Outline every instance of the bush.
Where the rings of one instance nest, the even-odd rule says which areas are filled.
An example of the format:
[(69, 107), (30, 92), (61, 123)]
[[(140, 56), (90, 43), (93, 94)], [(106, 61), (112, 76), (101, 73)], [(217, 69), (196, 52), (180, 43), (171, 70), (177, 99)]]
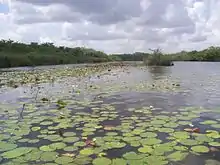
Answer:
[(150, 55), (144, 58), (144, 62), (146, 65), (155, 66), (171, 66), (173, 65), (172, 58), (171, 56), (166, 55), (162, 54), (162, 52), (158, 49), (152, 51), (154, 52)]

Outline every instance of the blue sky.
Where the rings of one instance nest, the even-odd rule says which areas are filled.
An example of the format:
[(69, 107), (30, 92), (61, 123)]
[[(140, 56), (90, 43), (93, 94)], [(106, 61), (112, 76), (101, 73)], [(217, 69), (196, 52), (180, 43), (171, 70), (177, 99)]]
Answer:
[(0, 2), (0, 13), (5, 13), (6, 15), (9, 11), (9, 7), (7, 3), (4, 3)]

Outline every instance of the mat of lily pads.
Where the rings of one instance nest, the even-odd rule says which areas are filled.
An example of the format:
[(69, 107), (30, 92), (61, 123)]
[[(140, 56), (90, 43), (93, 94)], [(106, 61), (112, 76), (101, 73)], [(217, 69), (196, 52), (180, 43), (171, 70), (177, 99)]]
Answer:
[[(14, 72), (4, 73), (12, 80), (4, 80), (4, 84), (2, 88), (7, 91), (21, 89), (23, 96), (12, 103), (2, 102), (0, 106), (0, 163), (6, 165), (28, 165), (32, 164), (55, 165), (85, 165), (89, 164), (98, 165), (195, 165), (199, 164), (208, 165), (219, 165), (220, 155), (220, 111), (197, 106), (162, 106), (158, 103), (153, 106), (143, 97), (138, 97), (132, 100), (126, 99), (126, 96), (133, 94), (134, 98), (137, 94), (150, 95), (159, 99), (163, 95), (164, 99), (169, 92), (175, 98), (181, 90), (181, 86), (178, 81), (173, 81), (169, 79), (163, 79), (148, 81), (148, 79), (139, 81), (134, 79), (133, 82), (128, 81), (116, 82), (120, 78), (124, 80), (130, 75), (131, 70), (138, 69), (144, 73), (145, 68), (139, 67), (137, 68), (133, 67), (128, 70), (123, 66), (113, 68), (108, 66), (101, 66), (90, 69), (86, 68), (74, 69), (54, 70), (40, 72), (36, 71), (32, 72), (29, 71), (16, 74)], [(57, 84), (61, 87), (55, 92), (47, 91), (47, 87), (51, 88)], [(216, 117), (215, 119), (207, 117), (211, 113)], [(53, 81), (54, 84), (48, 87), (46, 83)], [(119, 73), (122, 69), (123, 73)]]

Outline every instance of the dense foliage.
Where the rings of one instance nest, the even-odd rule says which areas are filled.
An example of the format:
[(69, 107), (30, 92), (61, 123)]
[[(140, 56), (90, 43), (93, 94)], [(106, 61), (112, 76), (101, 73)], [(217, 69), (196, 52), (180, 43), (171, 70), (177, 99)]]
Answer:
[(61, 46), (59, 47), (55, 47), (52, 43), (48, 43), (40, 44), (36, 43), (26, 44), (14, 42), (10, 40), (8, 41), (4, 40), (0, 41), (0, 67), (13, 67), (24, 66), (47, 65), (65, 64), (78, 63), (94, 63), (111, 61), (111, 58), (106, 54), (100, 51), (97, 51), (92, 49), (88, 49), (80, 47), (73, 48), (69, 48)]
[[(57, 47), (52, 44), (54, 43), (42, 43), (44, 44), (33, 43), (27, 44), (15, 42), (11, 40), (5, 41), (7, 40), (0, 40), (0, 68), (7, 67), (31, 66), (44, 65), (70, 64), (83, 63), (95, 63), (115, 61), (139, 61), (146, 60), (146, 58), (151, 59), (147, 61), (153, 64), (157, 61), (157, 57), (152, 54), (140, 52), (138, 52), (131, 54), (115, 54), (107, 55), (106, 53), (92, 49), (81, 47), (70, 48), (62, 46)], [(162, 55), (160, 59), (163, 64), (168, 64), (172, 61), (220, 61), (220, 47), (211, 47), (201, 51), (192, 51), (188, 52), (184, 51), (178, 53)]]
[(220, 61), (220, 47), (212, 47), (214, 46), (210, 47), (201, 51), (195, 51), (197, 50), (186, 52), (187, 51), (182, 51), (178, 53), (173, 54), (169, 54), (169, 57), (173, 59), (171, 60), (178, 61)]

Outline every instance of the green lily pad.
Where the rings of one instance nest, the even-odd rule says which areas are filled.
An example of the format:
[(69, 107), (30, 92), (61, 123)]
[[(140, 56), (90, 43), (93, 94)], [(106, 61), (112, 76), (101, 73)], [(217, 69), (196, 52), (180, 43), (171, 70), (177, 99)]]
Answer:
[(110, 165), (111, 164), (111, 160), (107, 158), (103, 157), (98, 158), (94, 159), (92, 163), (94, 164), (92, 165)]
[(110, 165), (127, 165), (127, 162), (123, 159), (117, 158), (112, 160), (112, 164)]
[(168, 159), (174, 161), (182, 161), (188, 154), (189, 153), (178, 151), (175, 152), (167, 156)]
[(171, 123), (167, 123), (162, 126), (170, 128), (175, 128), (179, 126), (179, 124), (170, 122)]
[(40, 127), (32, 127), (31, 130), (34, 131), (38, 131), (42, 128)]
[(145, 132), (140, 134), (141, 137), (145, 137), (152, 138), (157, 137), (157, 134), (152, 132)]
[(220, 128), (220, 124), (212, 124), (211, 127), (216, 128)]
[(63, 142), (70, 143), (72, 143), (78, 141), (80, 139), (77, 137), (67, 137), (63, 139)]
[(191, 139), (180, 139), (178, 142), (184, 145), (191, 146), (201, 144), (202, 142)]
[(178, 139), (187, 139), (191, 136), (188, 135), (190, 134), (186, 132), (176, 132), (169, 134)]
[(212, 120), (207, 120), (199, 123), (201, 124), (208, 125), (217, 124), (219, 122)]
[(140, 143), (143, 145), (153, 145), (158, 144), (162, 142), (160, 139), (152, 138), (146, 138), (148, 139), (144, 139), (140, 140)]
[(33, 148), (23, 147), (19, 147), (21, 148), (17, 148), (10, 151), (4, 152), (2, 155), (3, 158), (7, 158), (7, 159), (19, 157), (28, 153), (32, 151)]
[(128, 152), (124, 154), (123, 157), (128, 160), (136, 160), (144, 158), (146, 156), (138, 154), (134, 152)]
[(73, 162), (73, 158), (65, 156), (62, 156), (55, 159), (55, 161), (56, 163), (61, 164), (67, 164)]
[(210, 142), (209, 145), (211, 146), (220, 147), (220, 143), (218, 142)]
[(68, 146), (66, 147), (62, 150), (70, 152), (78, 150), (78, 147), (74, 146)]
[(174, 132), (174, 129), (170, 128), (158, 128), (158, 130), (159, 132), (170, 133)]
[[(168, 164), (168, 162), (164, 156), (152, 155), (151, 156), (147, 156), (144, 160), (144, 163), (141, 164), (146, 164), (146, 163), (150, 165), (164, 165)], [(135, 163), (134, 165), (136, 165)]]
[(74, 146), (78, 147), (82, 147), (86, 145), (86, 143), (84, 142), (79, 141), (79, 142), (74, 143)]
[(49, 145), (51, 149), (52, 148), (57, 150), (58, 149), (62, 149), (66, 147), (66, 144), (61, 142), (57, 143), (53, 143)]
[(201, 146), (195, 146), (191, 147), (192, 151), (199, 153), (205, 153), (209, 152), (209, 148), (205, 146), (199, 145)]
[(43, 145), (45, 146), (41, 146), (39, 149), (42, 151), (46, 151), (44, 152), (49, 151), (55, 151), (56, 149), (57, 148), (53, 148), (49, 145)]
[(53, 152), (43, 152), (40, 157), (40, 160), (43, 161), (47, 162), (50, 161), (54, 161), (56, 158), (58, 154), (59, 153)]
[(142, 153), (151, 153), (153, 150), (151, 146), (145, 146), (138, 149), (138, 151)]
[(91, 148), (84, 148), (86, 149), (82, 149), (80, 152), (80, 154), (85, 155), (90, 155), (94, 154), (94, 150)]
[(43, 121), (45, 122), (41, 122), (40, 125), (45, 125), (43, 126), (51, 125), (54, 123), (51, 121)]
[(183, 146), (174, 146), (174, 149), (180, 151), (187, 151), (189, 149), (187, 147)]
[(12, 143), (8, 143), (1, 141), (0, 142), (0, 152), (7, 151), (14, 149), (18, 146), (17, 145)]
[(66, 132), (62, 135), (66, 137), (74, 136), (77, 134), (73, 132)]

